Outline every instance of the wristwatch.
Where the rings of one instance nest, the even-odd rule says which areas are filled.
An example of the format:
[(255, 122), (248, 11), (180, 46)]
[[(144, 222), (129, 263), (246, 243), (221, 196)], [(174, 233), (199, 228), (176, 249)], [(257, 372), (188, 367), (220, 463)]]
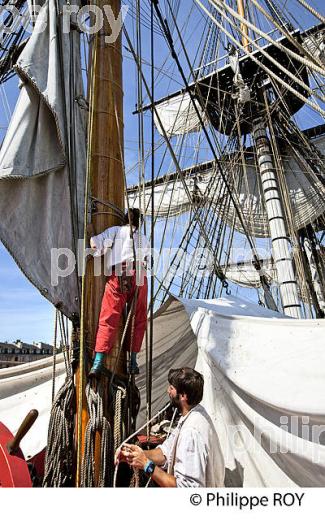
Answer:
[(146, 476), (151, 477), (153, 473), (156, 466), (154, 462), (150, 460), (149, 459), (144, 468), (144, 472)]

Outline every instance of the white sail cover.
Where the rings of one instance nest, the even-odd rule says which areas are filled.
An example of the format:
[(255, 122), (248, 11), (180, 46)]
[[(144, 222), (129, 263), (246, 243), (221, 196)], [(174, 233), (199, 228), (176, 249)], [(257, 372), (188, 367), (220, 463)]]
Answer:
[[(36, 409), (39, 414), (35, 423), (26, 437), (22, 440), (20, 445), (24, 454), (26, 459), (32, 457), (40, 452), (45, 448), (47, 441), (48, 430), (52, 400), (53, 377), (52, 356), (42, 360), (28, 363), (14, 367), (0, 370), (0, 421), (15, 435), (20, 425), (30, 410)], [(62, 385), (65, 378), (65, 366), (63, 354), (58, 354), (56, 362), (56, 376), (54, 386), (56, 392)]]
[[(0, 152), (0, 238), (26, 276), (46, 298), (56, 305), (68, 316), (78, 311), (78, 280), (76, 270), (68, 276), (57, 279), (54, 272), (59, 264), (59, 273), (68, 272), (67, 257), (62, 255), (58, 261), (56, 249), (65, 248), (74, 253), (76, 249), (76, 242), (82, 228), (82, 212), (85, 168), (85, 138), (84, 111), (79, 102), (82, 98), (83, 90), (79, 46), (79, 35), (74, 29), (68, 34), (58, 34), (58, 19), (62, 23), (62, 17), (56, 15), (56, 0), (46, 0), (38, 17), (34, 31), (19, 58), (15, 69), (21, 81), (21, 92), (9, 127)], [(59, 10), (66, 2), (58, 1)], [(68, 165), (69, 154), (73, 164)]]
[(323, 364), (325, 357), (323, 342), (325, 327), (324, 321), (280, 319), (274, 318), (266, 311), (261, 312), (256, 305), (251, 307), (252, 316), (247, 316), (250, 309), (246, 307), (244, 315), (237, 309), (244, 306), (235, 300), (226, 303), (229, 312), (222, 310), (221, 304), (200, 308), (185, 304), (189, 313), (191, 309), (191, 325), (197, 337), (199, 352), (196, 368), (203, 373), (205, 380), (204, 404), (212, 416), (220, 438), (226, 465), (227, 485), (260, 486), (325, 486), (325, 406), (324, 395), (325, 375), (319, 363)]
[[(167, 403), (167, 376), (169, 369), (184, 366), (195, 366), (204, 375), (205, 383), (203, 403), (213, 419), (221, 444), (226, 465), (226, 485), (251, 487), (306, 486), (325, 486), (325, 355), (324, 344), (325, 320), (295, 320), (235, 297), (228, 297), (215, 300), (177, 300), (170, 298), (154, 317), (154, 343), (152, 413), (156, 412)], [(33, 408), (39, 409), (43, 423), (39, 418), (21, 444), (25, 455), (33, 455), (46, 445), (47, 433), (46, 423), (51, 405), (51, 392), (50, 367), (41, 369), (44, 377), (40, 379), (40, 370), (28, 371), (28, 365), (0, 371), (0, 420), (15, 433), (26, 413)], [(145, 422), (146, 413), (145, 390), (145, 347), (139, 356), (140, 372), (137, 382), (142, 398), (138, 427)]]
[[(227, 223), (231, 227), (235, 226), (238, 231), (244, 232), (239, 219), (235, 219), (236, 213), (234, 206), (230, 201), (229, 209), (224, 213), (224, 198), (227, 191), (214, 163), (210, 162), (203, 166), (198, 174), (196, 167), (186, 169), (184, 176), (188, 190), (194, 203), (190, 201), (181, 178), (173, 174), (165, 179), (158, 181), (154, 188), (154, 201), (155, 215), (160, 218), (170, 218), (188, 211), (194, 205), (213, 207)], [(268, 220), (264, 205), (257, 168), (252, 159), (246, 159), (245, 174), (239, 156), (235, 157), (228, 156), (223, 159), (223, 168), (228, 177), (228, 181), (234, 186), (248, 232), (252, 235), (258, 237), (269, 237)], [(290, 197), (295, 228), (299, 229), (314, 221), (325, 212), (325, 187), (321, 180), (310, 174), (292, 155), (290, 149), (286, 148), (283, 157), (283, 164)], [(151, 186), (148, 182), (144, 195), (142, 189), (132, 188), (128, 190), (129, 205), (139, 207), (145, 205), (147, 215), (151, 215)], [(325, 136), (316, 138), (312, 141), (323, 153), (325, 149)]]
[[(226, 468), (226, 485), (251, 487), (306, 486), (325, 486), (325, 355), (324, 344), (325, 322), (321, 320), (295, 320), (235, 297), (210, 300), (181, 300), (182, 305), (174, 300), (169, 300), (158, 319), (153, 333), (158, 335), (158, 344), (155, 348), (153, 387), (153, 412), (157, 411), (167, 400), (167, 376), (169, 368), (182, 366), (198, 351), (196, 367), (205, 377), (205, 386), (203, 403), (212, 417), (221, 442)], [(172, 321), (171, 317), (180, 324), (180, 332)], [(146, 415), (144, 402), (141, 417)], [(143, 393), (144, 387), (140, 380), (140, 388)]]
[[(169, 137), (186, 133), (197, 132), (202, 128), (199, 117), (189, 94), (186, 92), (161, 102), (156, 105), (156, 113), (154, 113), (154, 118), (155, 124), (160, 134), (164, 136), (164, 131)], [(205, 114), (202, 110), (199, 103), (196, 101), (196, 106), (202, 119), (205, 124), (208, 122)]]

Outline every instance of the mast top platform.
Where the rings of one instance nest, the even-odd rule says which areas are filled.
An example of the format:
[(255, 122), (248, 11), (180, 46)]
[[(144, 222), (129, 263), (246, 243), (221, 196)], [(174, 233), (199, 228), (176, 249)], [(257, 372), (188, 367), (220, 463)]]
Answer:
[[(250, 100), (239, 107), (237, 98), (238, 88), (234, 83), (234, 71), (229, 63), (203, 77), (198, 76), (196, 81), (189, 84), (188, 88), (184, 88), (155, 102), (156, 106), (167, 101), (171, 101), (190, 89), (204, 110), (208, 112), (211, 123), (221, 133), (227, 135), (231, 134), (238, 117), (238, 108), (240, 108), (239, 122), (241, 132), (244, 136), (252, 131), (252, 121), (258, 112), (262, 117), (264, 108), (259, 101), (259, 91), (261, 87), (272, 90), (272, 97), (270, 101), (270, 109), (277, 104), (286, 108), (292, 116), (304, 106), (303, 101), (299, 99), (291, 92), (280, 84), (274, 89), (267, 72), (250, 57), (254, 56), (260, 63), (266, 66), (273, 72), (305, 97), (308, 97), (308, 92), (300, 85), (294, 81), (274, 63), (269, 60), (261, 50), (257, 49), (248, 55), (241, 56), (238, 60), (242, 79), (250, 91)], [(307, 68), (299, 62), (280, 49), (275, 44), (269, 43), (260, 48), (309, 87), (309, 80)], [(324, 24), (320, 24), (302, 32), (298, 30), (291, 32), (291, 36), (300, 43), (306, 38), (320, 31), (325, 29)], [(298, 53), (296, 46), (286, 37), (276, 40), (287, 48)], [(149, 109), (152, 105), (146, 105), (143, 110)]]

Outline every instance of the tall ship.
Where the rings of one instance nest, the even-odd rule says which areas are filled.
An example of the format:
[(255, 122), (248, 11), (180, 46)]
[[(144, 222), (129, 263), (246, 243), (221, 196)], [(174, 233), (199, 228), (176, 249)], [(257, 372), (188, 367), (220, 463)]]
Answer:
[[(144, 446), (159, 445), (171, 425), (166, 388), (169, 368), (194, 367), (205, 376), (204, 404), (214, 423), (225, 460), (225, 487), (320, 487), (325, 485), (325, 356), (324, 352), (325, 312), (325, 15), (323, 1), (299, 0), (124, 0), (68, 3), (63, 0), (2, 0), (0, 75), (3, 117), (11, 115), (0, 148), (0, 239), (24, 275), (54, 307), (54, 344), (52, 357), (0, 370), (0, 486), (88, 487), (147, 486), (144, 475), (114, 465), (114, 451), (130, 438)], [(127, 305), (114, 346), (100, 378), (89, 379), (101, 302), (106, 280), (103, 259), (92, 256), (88, 238), (122, 222), (128, 209), (138, 207), (143, 217), (143, 230), (151, 244), (152, 257), (148, 265), (148, 327), (138, 359), (140, 374), (128, 370), (134, 327), (134, 304)]]

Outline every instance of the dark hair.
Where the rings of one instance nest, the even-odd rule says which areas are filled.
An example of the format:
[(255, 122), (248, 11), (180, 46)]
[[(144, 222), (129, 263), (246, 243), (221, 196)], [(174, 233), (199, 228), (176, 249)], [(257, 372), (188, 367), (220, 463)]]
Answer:
[(194, 406), (200, 403), (202, 399), (203, 395), (204, 380), (202, 375), (198, 372), (191, 368), (186, 367), (178, 369), (171, 369), (168, 374), (168, 380), (169, 384), (175, 387), (176, 391), (180, 394), (186, 394), (188, 404)]
[(123, 224), (126, 225), (130, 223), (138, 229), (141, 221), (141, 214), (139, 209), (137, 208), (130, 208), (125, 214)]

